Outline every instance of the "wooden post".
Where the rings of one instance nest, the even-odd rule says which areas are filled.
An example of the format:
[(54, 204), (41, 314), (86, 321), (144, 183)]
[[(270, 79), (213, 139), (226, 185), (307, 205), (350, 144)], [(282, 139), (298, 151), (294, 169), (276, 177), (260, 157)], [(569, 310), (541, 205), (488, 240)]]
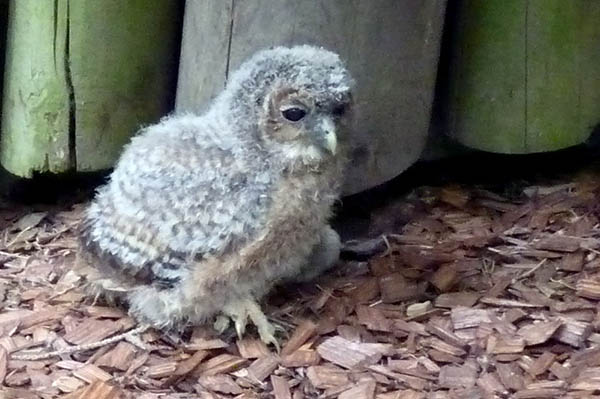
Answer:
[(347, 63), (358, 83), (357, 94), (357, 119), (352, 131), (356, 147), (346, 186), (346, 193), (352, 193), (376, 185), (394, 177), (419, 158), (426, 140), (439, 54), (439, 46), (446, 0), (379, 0), (375, 2), (367, 0), (322, 0), (298, 2), (263, 0), (230, 0), (226, 1), (196, 0), (186, 2), (186, 8), (176, 110), (200, 112), (223, 87), (228, 73), (254, 52), (273, 45), (316, 44), (337, 51)]
[(17, 176), (30, 177), (36, 172), (92, 171), (109, 168), (117, 158), (122, 147), (141, 124), (153, 122), (170, 110), (178, 50), (180, 2), (168, 0), (106, 0), (99, 2), (60, 0), (50, 1), (28, 0), (11, 0), (10, 4), (0, 160), (6, 169)]
[(2, 119), (2, 135), (0, 145), (0, 161), (8, 171), (19, 176), (30, 177), (34, 171), (44, 171), (59, 172), (68, 170), (70, 166), (69, 151), (69, 95), (65, 79), (65, 66), (64, 57), (66, 32), (66, 16), (63, 2), (56, 3), (47, 1), (23, 0), (11, 0), (9, 7), (9, 20), (7, 38)]
[(462, 0), (457, 2), (457, 10), (452, 16), (455, 24), (450, 77), (449, 134), (463, 144), (476, 149), (502, 153), (526, 153), (556, 150), (582, 143), (588, 138), (594, 126), (600, 122), (600, 26), (600, 2), (593, 0)]
[[(3, 75), (5, 60), (6, 36), (8, 16), (8, 0), (0, 0), (0, 104), (2, 103), (3, 81)], [(0, 113), (1, 111), (1, 105), (0, 107)]]
[(75, 104), (75, 131), (76, 171), (92, 171), (111, 167), (119, 155), (123, 146), (141, 125), (156, 121), (173, 108), (180, 45), (181, 13), (179, 0), (127, 0), (79, 1), (71, 1), (70, 22), (70, 61)]

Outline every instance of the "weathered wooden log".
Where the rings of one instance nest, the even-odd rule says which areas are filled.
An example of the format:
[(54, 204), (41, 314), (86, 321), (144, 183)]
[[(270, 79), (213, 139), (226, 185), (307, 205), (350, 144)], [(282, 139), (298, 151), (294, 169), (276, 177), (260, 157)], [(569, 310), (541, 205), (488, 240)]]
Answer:
[(6, 36), (6, 32), (8, 12), (8, 0), (0, 0), (0, 105), (2, 100), (3, 84), (3, 77), (5, 54)]
[(274, 45), (311, 44), (320, 45), (340, 53), (358, 82), (356, 120), (353, 129), (353, 137), (356, 147), (346, 186), (346, 193), (352, 193), (376, 185), (394, 177), (419, 158), (426, 140), (439, 52), (439, 46), (446, 0), (379, 0), (375, 2), (367, 0), (324, 0), (297, 2), (263, 0), (225, 1), (196, 0), (187, 2), (186, 7), (176, 110), (200, 112), (223, 87), (229, 73), (255, 51)]
[(124, 145), (140, 125), (155, 121), (170, 110), (178, 57), (181, 2), (168, 0), (132, 0), (125, 2), (117, 0), (106, 0), (99, 2), (59, 0), (53, 1), (27, 0), (10, 0), (2, 122), (1, 163), (9, 172), (22, 177), (30, 177), (37, 172), (94, 171), (111, 167)]
[(528, 153), (556, 150), (583, 143), (600, 121), (600, 21), (600, 2), (593, 0), (459, 0), (450, 14), (452, 30), (452, 52), (449, 78), (450, 88), (448, 133), (464, 145), (481, 150), (503, 153)]

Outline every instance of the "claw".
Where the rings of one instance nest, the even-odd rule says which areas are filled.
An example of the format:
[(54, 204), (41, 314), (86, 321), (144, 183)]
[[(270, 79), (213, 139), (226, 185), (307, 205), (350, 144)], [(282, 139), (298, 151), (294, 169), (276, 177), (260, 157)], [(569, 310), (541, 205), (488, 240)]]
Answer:
[(248, 317), (257, 328), (260, 337), (263, 342), (268, 345), (272, 344), (279, 353), (280, 349), (279, 343), (275, 337), (275, 328), (268, 320), (254, 299), (242, 299), (237, 301), (233, 301), (229, 303), (223, 308), (223, 312), (233, 320), (234, 320), (237, 334), (240, 340), (245, 333)]
[(247, 323), (247, 316), (248, 315), (244, 314), (243, 315), (239, 315), (235, 320), (235, 328), (237, 333), (238, 339), (242, 339), (245, 332), (246, 327)]
[(259, 326), (258, 329), (259, 335), (262, 341), (267, 345), (272, 344), (275, 348), (278, 354), (280, 351), (280, 346), (278, 341), (274, 335), (275, 330), (271, 324), (268, 324), (268, 328), (265, 326)]
[(275, 327), (268, 320), (258, 305), (253, 301), (248, 307), (248, 313), (253, 323), (257, 327), (259, 335), (262, 341), (267, 345), (272, 344), (276, 349), (279, 354), (280, 345), (275, 337)]

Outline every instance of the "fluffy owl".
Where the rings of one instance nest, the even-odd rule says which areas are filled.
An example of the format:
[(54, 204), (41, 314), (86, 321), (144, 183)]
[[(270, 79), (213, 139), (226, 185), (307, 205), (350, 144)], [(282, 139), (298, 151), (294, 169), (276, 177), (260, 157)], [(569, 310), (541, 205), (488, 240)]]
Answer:
[(339, 237), (328, 224), (333, 204), (339, 196), (345, 157), (346, 138), (344, 128), (351, 100), (352, 79), (337, 54), (311, 45), (287, 48), (279, 47), (258, 52), (232, 74), (226, 87), (202, 115), (174, 115), (142, 130), (125, 149), (107, 184), (100, 188), (86, 212), (80, 228), (79, 264), (93, 289), (122, 298), (129, 306), (130, 313), (140, 321), (159, 328), (174, 328), (207, 322), (218, 316), (233, 319), (238, 335), (243, 335), (249, 317), (264, 342), (276, 344), (273, 328), (259, 306), (260, 299), (277, 283), (293, 279), (309, 279), (334, 263), (339, 255)]

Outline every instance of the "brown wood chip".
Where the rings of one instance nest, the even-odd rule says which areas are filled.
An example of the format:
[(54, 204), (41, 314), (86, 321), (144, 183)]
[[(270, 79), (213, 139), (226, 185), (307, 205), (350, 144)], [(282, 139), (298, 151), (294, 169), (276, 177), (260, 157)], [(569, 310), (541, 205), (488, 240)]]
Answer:
[(490, 311), (485, 309), (475, 309), (463, 307), (457, 307), (452, 309), (451, 313), (451, 317), (453, 324), (455, 330), (460, 329), (478, 326), (483, 323), (491, 323)]
[(428, 332), (449, 344), (459, 348), (463, 348), (466, 344), (461, 338), (457, 336), (454, 332), (447, 328), (445, 328), (437, 323), (429, 323), (426, 328)]
[(125, 395), (122, 390), (113, 384), (101, 381), (96, 381), (90, 385), (75, 392), (65, 397), (65, 399), (92, 399), (90, 398), (99, 399), (126, 399)]
[(463, 307), (470, 308), (477, 302), (481, 295), (473, 292), (455, 292), (451, 293), (447, 293), (439, 295), (435, 300), (435, 307), (450, 308)]
[(125, 376), (130, 376), (132, 375), (139, 369), (149, 360), (150, 356), (149, 352), (144, 352), (134, 358), (129, 365), (125, 373)]
[(273, 392), (272, 393), (275, 399), (292, 399), (292, 395), (290, 390), (290, 386), (288, 382), (285, 378), (273, 375), (270, 376), (271, 384), (273, 388)]
[(582, 243), (585, 243), (585, 241), (578, 237), (573, 237), (556, 234), (554, 234), (547, 237), (538, 240), (534, 242), (534, 247), (537, 249), (553, 251), (564, 252), (574, 252), (579, 249)]
[(33, 312), (23, 317), (19, 321), (19, 328), (24, 329), (31, 327), (38, 324), (54, 322), (60, 320), (67, 314), (68, 310), (67, 308), (60, 306), (47, 306), (42, 309)]
[(545, 322), (535, 323), (524, 325), (517, 331), (517, 335), (525, 339), (526, 345), (530, 346), (533, 345), (538, 345), (544, 343), (554, 335), (554, 334), (563, 323), (562, 321), (557, 319), (552, 321)]
[(350, 381), (347, 372), (333, 365), (325, 365), (321, 366), (312, 366), (307, 368), (306, 375), (313, 386), (320, 389), (325, 389), (338, 387), (347, 385)]
[(354, 303), (359, 304), (367, 303), (378, 297), (380, 294), (378, 279), (374, 278), (367, 278), (360, 283), (356, 285), (356, 288), (348, 292), (349, 297), (351, 297)]
[(410, 389), (404, 389), (406, 390), (401, 390), (384, 393), (378, 394), (376, 395), (376, 399), (426, 399), (425, 393), (420, 392)]
[(488, 339), (487, 348), (487, 352), (495, 354), (503, 354), (520, 353), (524, 351), (525, 345), (525, 340), (520, 337), (501, 336), (491, 335)]
[(74, 377), (65, 376), (61, 376), (52, 382), (52, 386), (60, 390), (61, 392), (68, 393), (75, 392), (86, 384), (82, 381)]
[(132, 344), (125, 342), (119, 342), (114, 348), (97, 359), (95, 363), (98, 366), (111, 368), (126, 371), (135, 357), (136, 349)]
[(391, 371), (388, 367), (381, 365), (373, 365), (369, 366), (369, 370), (379, 373), (385, 376), (393, 379), (413, 389), (421, 391), (425, 390), (428, 386), (428, 382), (426, 379), (410, 375), (404, 374), (399, 373)]
[(247, 369), (250, 376), (256, 380), (262, 382), (272, 374), (278, 366), (281, 360), (276, 356), (270, 355), (255, 360)]
[(502, 307), (511, 307), (532, 308), (537, 308), (544, 307), (544, 305), (525, 302), (513, 300), (489, 297), (484, 297), (479, 300), (482, 303), (495, 306)]
[(446, 388), (470, 388), (476, 385), (477, 379), (477, 371), (472, 365), (465, 365), (461, 366), (443, 366), (440, 371), (439, 378), (439, 385)]
[(240, 395), (243, 391), (238, 384), (237, 385), (231, 376), (225, 375), (203, 375), (198, 380), (199, 384), (211, 391), (226, 394)]
[(536, 377), (544, 373), (550, 368), (556, 359), (556, 355), (550, 352), (545, 351), (541, 356), (537, 358), (534, 362), (529, 368), (528, 373), (534, 377)]
[(210, 354), (206, 351), (196, 351), (192, 356), (178, 363), (176, 369), (172, 375), (179, 376), (184, 376), (190, 373), (196, 369), (201, 362)]
[(392, 349), (392, 345), (380, 344), (365, 344), (348, 341), (338, 336), (327, 339), (317, 347), (317, 351), (322, 358), (340, 366), (350, 369), (362, 368), (376, 363), (381, 359), (382, 355)]
[(248, 363), (247, 359), (232, 355), (228, 354), (223, 354), (212, 358), (198, 366), (194, 374), (198, 373), (200, 375), (208, 375), (208, 376), (226, 373), (237, 370), (241, 368)]
[(299, 324), (292, 335), (289, 340), (283, 348), (280, 355), (284, 356), (288, 355), (295, 351), (299, 348), (305, 343), (316, 333), (317, 329), (317, 325), (310, 320), (305, 320)]
[(561, 389), (545, 388), (540, 389), (528, 389), (522, 390), (515, 392), (514, 397), (516, 399), (524, 399), (545, 398), (555, 398), (562, 397), (565, 391)]
[(381, 298), (384, 303), (392, 303), (421, 298), (425, 292), (427, 283), (417, 283), (409, 281), (399, 273), (394, 273), (384, 276), (379, 279), (379, 285), (381, 293)]
[(6, 350), (2, 347), (0, 347), (0, 385), (2, 385), (7, 374), (8, 358), (8, 354)]
[(590, 279), (582, 279), (577, 281), (576, 286), (576, 293), (578, 296), (595, 300), (600, 300), (600, 282), (596, 280)]
[(375, 381), (366, 381), (368, 382), (361, 383), (341, 393), (338, 397), (340, 399), (374, 399), (375, 395), (376, 384)]
[(561, 342), (578, 348), (583, 346), (586, 339), (590, 336), (593, 331), (593, 326), (589, 323), (582, 322), (575, 320), (566, 318), (562, 318), (563, 323), (554, 334), (553, 338)]
[(222, 340), (218, 338), (207, 339), (203, 338), (195, 338), (187, 345), (187, 349), (197, 351), (204, 350), (217, 349), (228, 348), (229, 344)]
[(314, 350), (308, 350), (300, 349), (288, 355), (282, 357), (281, 362), (284, 367), (294, 368), (301, 367), (305, 367), (319, 364), (321, 358), (318, 353)]
[(270, 355), (271, 353), (267, 346), (259, 339), (249, 338), (245, 338), (240, 340), (236, 340), (236, 344), (241, 356), (247, 359), (254, 359)]
[(177, 369), (177, 362), (171, 361), (169, 362), (165, 362), (153, 365), (147, 368), (145, 375), (149, 378), (158, 379), (170, 376), (174, 374)]
[(573, 272), (578, 272), (582, 270), (584, 265), (585, 255), (583, 251), (576, 251), (578, 252), (570, 253), (566, 254), (560, 262), (558, 262), (558, 268), (561, 270)]
[(572, 373), (572, 369), (570, 369), (555, 361), (556, 362), (553, 362), (549, 369), (551, 373), (561, 380), (570, 380), (571, 378)]
[(459, 275), (455, 265), (453, 264), (447, 264), (441, 266), (432, 276), (429, 281), (434, 286), (441, 292), (446, 292), (450, 290), (455, 284), (458, 280)]
[(446, 353), (453, 356), (460, 357), (465, 355), (466, 351), (462, 347), (458, 347), (434, 337), (433, 337), (422, 340), (423, 345), (424, 345), (440, 352)]
[(501, 381), (504, 386), (509, 389), (516, 390), (520, 390), (524, 388), (523, 374), (520, 368), (514, 363), (496, 363), (496, 370)]
[(97, 366), (93, 364), (87, 364), (80, 368), (74, 370), (73, 373), (74, 376), (88, 383), (92, 383), (96, 381), (101, 381), (106, 382), (112, 379), (112, 375), (103, 370)]
[(113, 307), (99, 306), (87, 306), (84, 311), (86, 315), (95, 318), (100, 318), (119, 319), (127, 317), (127, 314), (122, 310), (118, 308)]
[(73, 330), (64, 335), (64, 340), (72, 344), (81, 345), (100, 341), (113, 335), (121, 330), (121, 326), (119, 323), (108, 320), (99, 320), (90, 318), (85, 320)]
[(497, 393), (501, 394), (506, 395), (508, 392), (502, 383), (501, 383), (499, 378), (496, 373), (484, 373), (477, 379), (477, 386), (487, 393), (492, 395)]

